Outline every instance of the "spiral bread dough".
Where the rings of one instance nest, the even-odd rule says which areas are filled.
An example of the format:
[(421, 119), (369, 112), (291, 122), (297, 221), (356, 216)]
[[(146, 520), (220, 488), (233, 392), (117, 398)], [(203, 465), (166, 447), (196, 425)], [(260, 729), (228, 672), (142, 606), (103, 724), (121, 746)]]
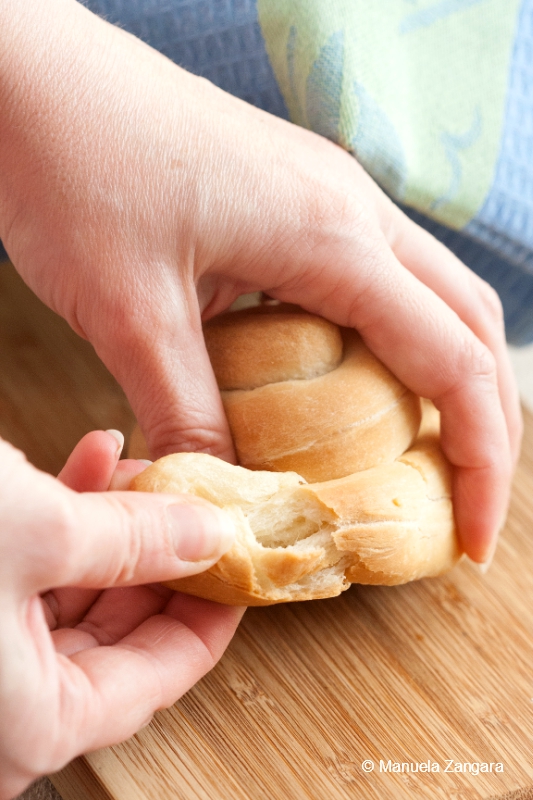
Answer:
[[(234, 547), (204, 574), (167, 583), (172, 588), (224, 603), (258, 605), (339, 595), (351, 582), (392, 585), (444, 572), (460, 558), (452, 510), (450, 469), (438, 445), (438, 414), (429, 407), (420, 432), (421, 403), (371, 354), (357, 334), (290, 306), (261, 307), (222, 315), (204, 326), (206, 343), (221, 394), (241, 466), (235, 467), (206, 454), (177, 453), (160, 459), (133, 480), (132, 490), (196, 494), (224, 508), (233, 518), (238, 532)], [(137, 430), (129, 450), (132, 457), (143, 457), (145, 446)]]
[(206, 344), (221, 393), (240, 465), (256, 470), (296, 471), (309, 482), (334, 479), (392, 460), (411, 446), (420, 426), (420, 401), (372, 355), (354, 330), (341, 330), (333, 323), (290, 307), (263, 306), (259, 309), (225, 314), (205, 326)]

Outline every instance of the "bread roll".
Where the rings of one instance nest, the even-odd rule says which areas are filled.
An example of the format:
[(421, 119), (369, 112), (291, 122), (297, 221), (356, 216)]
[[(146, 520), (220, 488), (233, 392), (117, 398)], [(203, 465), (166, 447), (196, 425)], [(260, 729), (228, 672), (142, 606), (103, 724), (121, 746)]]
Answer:
[(396, 379), (372, 354), (355, 331), (341, 330), (332, 323), (289, 306), (266, 307), (258, 311), (250, 309), (216, 318), (205, 326), (206, 343), (233, 436), (239, 464), (253, 470), (296, 471), (310, 482), (329, 480), (392, 461), (413, 443), (420, 424), (420, 400)]
[(454, 531), (449, 471), (436, 442), (426, 437), (393, 463), (363, 471), (340, 479), (309, 485), (295, 473), (255, 472), (231, 465), (206, 454), (173, 454), (160, 459), (133, 480), (134, 490), (193, 494), (211, 501), (228, 512), (236, 523), (237, 539), (232, 549), (209, 570), (200, 575), (166, 583), (171, 588), (227, 604), (244, 605), (262, 605), (335, 596), (348, 588), (351, 582), (367, 584), (400, 584), (419, 578), (438, 574), (453, 567), (460, 555)]
[[(450, 468), (439, 448), (436, 410), (426, 414), (422, 433), (413, 445), (421, 420), (420, 402), (372, 355), (355, 333), (291, 307), (277, 306), (224, 314), (205, 326), (206, 342), (234, 439), (241, 467), (233, 466), (205, 454), (176, 454), (160, 459), (133, 480), (133, 490), (196, 494), (225, 509), (234, 519), (238, 533), (235, 545), (217, 564), (204, 574), (167, 583), (172, 588), (228, 604), (258, 605), (336, 596), (352, 583), (397, 584), (447, 571), (460, 557), (451, 502)], [(142, 458), (142, 440), (138, 433), (129, 455)]]

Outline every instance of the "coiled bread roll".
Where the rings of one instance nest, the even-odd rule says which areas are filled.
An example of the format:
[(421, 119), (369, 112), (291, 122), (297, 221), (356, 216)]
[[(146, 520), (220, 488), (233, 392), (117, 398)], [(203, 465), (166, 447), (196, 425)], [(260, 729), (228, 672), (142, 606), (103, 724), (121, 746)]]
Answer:
[(289, 306), (263, 306), (258, 308), (223, 315), (204, 326), (206, 344), (221, 393), (240, 465), (256, 470), (295, 471), (311, 482), (333, 479), (393, 460), (412, 444), (420, 426), (420, 401), (375, 358), (354, 330), (342, 330), (332, 323)]
[[(206, 342), (236, 446), (240, 468), (208, 455), (182, 453), (161, 458), (133, 480), (132, 490), (196, 494), (224, 508), (233, 517), (238, 532), (235, 545), (216, 565), (201, 575), (168, 583), (172, 588), (224, 603), (258, 605), (335, 596), (353, 583), (398, 584), (451, 569), (460, 556), (454, 525), (449, 467), (439, 448), (437, 412), (426, 418), (420, 434), (420, 402), (370, 353), (355, 332), (342, 330), (327, 321), (288, 306), (265, 307), (222, 315), (205, 326)], [(137, 431), (130, 447), (131, 457), (142, 457), (144, 444)]]

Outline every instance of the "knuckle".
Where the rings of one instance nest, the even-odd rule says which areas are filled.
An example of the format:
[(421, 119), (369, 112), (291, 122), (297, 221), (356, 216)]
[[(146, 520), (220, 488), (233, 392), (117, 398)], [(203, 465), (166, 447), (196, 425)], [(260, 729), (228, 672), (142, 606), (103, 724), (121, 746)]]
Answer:
[(123, 530), (119, 540), (124, 543), (123, 551), (118, 561), (117, 569), (113, 578), (113, 584), (120, 585), (126, 585), (133, 582), (141, 564), (148, 560), (146, 552), (145, 542), (149, 540), (149, 537), (143, 535), (143, 519), (141, 514), (137, 524), (131, 524), (132, 520), (126, 518), (126, 515), (122, 515), (123, 523), (122, 521)]
[(321, 180), (312, 185), (304, 207), (305, 211), (304, 228), (308, 233), (313, 243), (327, 241), (329, 246), (333, 243), (341, 244), (363, 228), (367, 228), (369, 223), (368, 214), (356, 191), (342, 191), (343, 187), (334, 182)]
[[(314, 201), (310, 205), (305, 225), (306, 237), (301, 249), (305, 254), (304, 286), (301, 273), (292, 277), (283, 286), (297, 294), (305, 287), (316, 298), (314, 311), (327, 315), (332, 306), (349, 324), (363, 330), (375, 317), (374, 310), (381, 299), (385, 305), (394, 294), (396, 287), (390, 292), (391, 273), (386, 240), (373, 212), (361, 199), (357, 191), (339, 191), (339, 187), (324, 186), (322, 193), (315, 192)], [(348, 284), (351, 291), (345, 291)]]
[(487, 381), (497, 386), (497, 365), (496, 360), (491, 350), (478, 339), (474, 337), (465, 349), (463, 361), (465, 371), (470, 378)]
[(411, 236), (413, 229), (418, 227), (414, 222), (410, 220), (402, 210), (379, 188), (379, 201), (376, 206), (376, 218), (385, 239), (393, 251), (397, 248), (404, 238)]
[(104, 504), (101, 510), (106, 520), (106, 527), (112, 534), (106, 536), (107, 542), (106, 546), (107, 552), (100, 579), (101, 583), (108, 586), (121, 585), (127, 585), (133, 582), (141, 564), (147, 557), (145, 551), (149, 542), (153, 541), (153, 532), (150, 528), (151, 517), (146, 509), (130, 507), (128, 503), (110, 494), (101, 498)]
[(474, 336), (470, 336), (461, 342), (461, 347), (454, 350), (454, 358), (448, 363), (447, 377), (445, 381), (443, 394), (449, 397), (462, 394), (466, 391), (469, 396), (473, 391), (477, 394), (487, 392), (491, 393), (498, 392), (496, 360), (490, 349)]
[(217, 456), (225, 454), (228, 448), (227, 443), (227, 430), (222, 430), (216, 420), (213, 419), (213, 427), (199, 425), (194, 427), (182, 428), (177, 430), (171, 425), (159, 425), (152, 431), (151, 442), (151, 450), (158, 457), (174, 452), (202, 452)]
[(496, 324), (499, 328), (503, 328), (504, 324), (504, 316), (503, 307), (499, 295), (489, 284), (480, 279), (477, 289), (478, 295), (484, 312), (490, 319), (492, 324)]
[(53, 506), (47, 511), (42, 507), (42, 530), (49, 531), (51, 535), (41, 536), (33, 543), (36, 549), (35, 562), (39, 568), (40, 574), (46, 574), (51, 586), (63, 583), (71, 575), (78, 551), (77, 542), (77, 534), (79, 522), (72, 503), (69, 498), (61, 495), (54, 498)]

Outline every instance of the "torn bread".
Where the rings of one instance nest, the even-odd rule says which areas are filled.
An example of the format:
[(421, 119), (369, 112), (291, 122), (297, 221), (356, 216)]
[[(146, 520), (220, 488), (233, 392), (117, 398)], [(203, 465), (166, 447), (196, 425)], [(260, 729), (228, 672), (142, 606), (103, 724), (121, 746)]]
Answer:
[(170, 588), (228, 604), (257, 605), (331, 597), (339, 594), (353, 582), (368, 584), (399, 584), (427, 576), (437, 575), (451, 568), (461, 555), (455, 535), (450, 482), (450, 470), (434, 436), (425, 436), (395, 462), (322, 483), (308, 484), (298, 474), (252, 471), (231, 465), (206, 454), (174, 454), (160, 459), (135, 478), (131, 487), (135, 490), (197, 495), (226, 510), (234, 520), (237, 531), (236, 544), (212, 568), (203, 574), (166, 583)]
[[(234, 519), (238, 533), (234, 547), (204, 574), (167, 583), (171, 588), (228, 604), (259, 605), (336, 596), (353, 583), (394, 585), (448, 571), (460, 557), (452, 508), (450, 468), (439, 447), (438, 412), (426, 402), (421, 428), (421, 402), (372, 355), (357, 334), (295, 308), (283, 306), (254, 308), (219, 316), (205, 326), (206, 344), (219, 386), (241, 466), (236, 467), (204, 454), (176, 454), (160, 459), (135, 478), (131, 486), (134, 490), (198, 495), (225, 509)], [(140, 458), (149, 456), (139, 428), (131, 440), (129, 456)]]

